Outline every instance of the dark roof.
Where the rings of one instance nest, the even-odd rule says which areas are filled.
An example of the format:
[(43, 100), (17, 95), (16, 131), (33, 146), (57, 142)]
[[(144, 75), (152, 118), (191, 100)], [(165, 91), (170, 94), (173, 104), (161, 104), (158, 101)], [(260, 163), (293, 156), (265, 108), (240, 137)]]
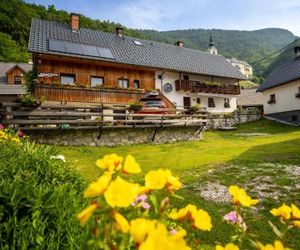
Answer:
[(263, 106), (263, 98), (262, 93), (256, 92), (256, 88), (248, 88), (242, 89), (241, 87), (241, 91), (240, 95), (237, 96), (237, 105), (240, 106), (246, 106), (244, 107), (251, 106)]
[(267, 78), (265, 82), (259, 87), (257, 91), (264, 91), (264, 90), (279, 86), (289, 82), (300, 78), (300, 58), (296, 58), (298, 59), (293, 59), (274, 69)]
[(14, 67), (17, 66), (23, 70), (25, 72), (27, 72), (31, 70), (32, 68), (32, 64), (23, 63), (7, 62), (0, 62), (0, 84), (5, 84), (7, 83), (7, 79), (6, 72), (7, 72)]
[[(245, 79), (245, 77), (222, 56), (213, 55), (197, 50), (179, 47), (167, 44), (146, 40), (124, 36), (124, 39), (114, 34), (83, 28), (78, 33), (72, 32), (70, 26), (65, 24), (49, 21), (33, 19), (31, 24), (31, 28), (29, 44), (29, 52), (65, 55), (76, 57), (111, 61), (124, 64), (144, 66), (199, 74), (227, 77), (237, 79)], [(98, 58), (81, 55), (77, 55), (60, 52), (49, 51), (48, 45), (49, 39), (52, 39), (90, 45), (110, 49), (115, 59), (110, 59)], [(142, 45), (135, 44), (134, 40), (140, 41)]]

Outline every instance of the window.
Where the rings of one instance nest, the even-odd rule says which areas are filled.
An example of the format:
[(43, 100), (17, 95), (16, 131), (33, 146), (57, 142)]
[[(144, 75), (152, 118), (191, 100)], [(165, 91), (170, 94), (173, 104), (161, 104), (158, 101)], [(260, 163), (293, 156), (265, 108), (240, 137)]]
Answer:
[(227, 98), (225, 98), (224, 101), (224, 107), (226, 108), (230, 108), (230, 100)]
[(189, 80), (189, 75), (183, 75), (183, 80)]
[(292, 121), (295, 122), (299, 121), (298, 120), (298, 116), (297, 115), (293, 115), (292, 117)]
[(104, 84), (104, 78), (102, 77), (97, 77), (91, 76), (90, 81), (91, 88), (92, 87), (98, 87)]
[(197, 104), (201, 104), (201, 100), (199, 96), (197, 99), (196, 97), (196, 102)]
[(158, 79), (162, 79), (162, 75), (158, 75)]
[(66, 85), (71, 85), (75, 83), (75, 75), (73, 74), (61, 74), (60, 76), (60, 80), (61, 84)]
[(271, 94), (270, 97), (270, 101), (269, 99), (268, 104), (275, 104), (276, 102), (276, 98), (275, 94)]
[(124, 88), (129, 88), (129, 80), (127, 79), (120, 78), (119, 77), (118, 82), (119, 87)]
[(134, 44), (142, 46), (141, 45), (143, 44), (141, 42), (137, 40), (133, 40)]
[(14, 76), (14, 84), (21, 84), (21, 76)]
[(134, 80), (134, 88), (139, 89), (140, 87), (139, 80)]
[(208, 107), (215, 107), (214, 98), (208, 98)]
[(295, 95), (296, 98), (300, 98), (300, 87), (298, 87), (298, 91)]

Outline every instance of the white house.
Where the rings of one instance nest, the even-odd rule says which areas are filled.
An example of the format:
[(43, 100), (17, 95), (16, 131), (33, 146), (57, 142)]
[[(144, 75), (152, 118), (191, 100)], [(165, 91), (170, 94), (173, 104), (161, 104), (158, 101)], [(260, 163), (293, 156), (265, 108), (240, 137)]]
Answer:
[(294, 49), (295, 53), (295, 58), (278, 67), (272, 71), (264, 83), (259, 87), (258, 91), (262, 92), (263, 98), (264, 111), (265, 115), (273, 118), (300, 125), (300, 46), (296, 46)]

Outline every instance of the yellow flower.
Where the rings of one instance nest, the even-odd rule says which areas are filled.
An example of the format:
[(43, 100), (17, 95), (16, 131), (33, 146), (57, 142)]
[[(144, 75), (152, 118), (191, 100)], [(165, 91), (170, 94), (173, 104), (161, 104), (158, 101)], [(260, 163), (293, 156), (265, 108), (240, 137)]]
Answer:
[(130, 205), (138, 195), (140, 190), (140, 188), (138, 184), (134, 184), (127, 181), (118, 176), (115, 180), (110, 183), (108, 187), (104, 193), (104, 196), (107, 203), (112, 207), (126, 207), (130, 206)]
[(277, 240), (274, 243), (274, 245), (268, 244), (264, 246), (263, 244), (259, 242), (257, 243), (258, 247), (259, 250), (290, 250), (290, 248), (285, 248), (281, 242)]
[(239, 188), (238, 186), (235, 186), (233, 185), (229, 187), (229, 192), (232, 196), (233, 202), (233, 204), (245, 206), (243, 207), (249, 207), (258, 203), (258, 201), (257, 199), (253, 199), (249, 196), (248, 196), (246, 192), (243, 188)]
[(211, 220), (211, 218), (207, 212), (201, 209), (196, 209), (198, 208), (194, 205), (189, 204), (185, 207), (181, 209), (177, 212), (176, 211), (172, 211), (169, 216), (171, 219), (178, 220), (187, 219), (191, 221), (195, 227), (204, 231), (210, 231), (212, 227)]
[(289, 220), (291, 217), (292, 208), (291, 208), (283, 203), (283, 205), (281, 207), (272, 209), (272, 210), (269, 212), (275, 216), (278, 216), (286, 220)]
[(97, 209), (98, 206), (99, 205), (94, 203), (94, 204), (91, 205), (78, 214), (78, 216), (77, 216), (80, 223), (82, 225), (86, 224), (86, 223), (96, 209)]
[(123, 159), (123, 157), (119, 156), (118, 155), (113, 153), (113, 154), (106, 155), (102, 158), (104, 159), (99, 159), (96, 161), (96, 165), (100, 168), (105, 169), (103, 170), (107, 170), (110, 172), (115, 172), (113, 171), (118, 170), (122, 167), (121, 166)]
[(192, 215), (194, 219), (194, 226), (204, 231), (210, 231), (212, 227), (211, 220), (211, 218), (207, 212), (201, 209), (199, 209), (196, 213), (192, 214)]
[(181, 188), (182, 184), (179, 180), (178, 178), (173, 176), (170, 170), (165, 170), (165, 172), (167, 180), (167, 188), (170, 192), (171, 191), (177, 190)]
[(127, 155), (127, 157), (126, 157), (124, 165), (123, 170), (125, 173), (130, 173), (134, 174), (142, 172), (141, 171), (140, 165), (136, 162), (135, 158), (131, 155)]
[(293, 221), (292, 223), (295, 227), (300, 228), (300, 220), (295, 220), (297, 221)]
[(142, 218), (138, 218), (133, 220), (130, 222), (130, 233), (134, 241), (134, 242), (139, 244), (143, 242), (150, 231), (154, 230), (155, 229), (156, 221), (154, 220), (149, 220)]
[(123, 217), (120, 213), (116, 212), (112, 214), (114, 215), (113, 216), (116, 222), (117, 228), (124, 233), (128, 233), (130, 226), (129, 228), (129, 224), (125, 217)]
[(232, 243), (228, 243), (228, 245), (227, 243), (225, 247), (224, 245), (224, 247), (220, 245), (216, 245), (215, 250), (239, 250), (239, 247)]
[(295, 219), (300, 219), (300, 210), (296, 205), (292, 204), (291, 205), (292, 213), (292, 217)]
[(167, 181), (166, 175), (164, 170), (163, 169), (159, 169), (157, 170), (152, 170), (147, 173), (145, 177), (145, 186), (153, 190), (154, 189), (162, 189), (166, 185)]
[(92, 182), (87, 188), (84, 192), (84, 197), (86, 198), (98, 196), (102, 194), (105, 191), (109, 184), (111, 180), (111, 176), (107, 174), (105, 174), (98, 178), (99, 179), (95, 182)]
[[(152, 221), (140, 218), (142, 219), (138, 219), (131, 221), (134, 222), (140, 221), (135, 225), (131, 222), (131, 234), (135, 242), (139, 244), (139, 250), (171, 250), (175, 249), (186, 250), (191, 250), (186, 244), (184, 237), (186, 234), (185, 230), (182, 230), (176, 233), (177, 234), (170, 235), (165, 225), (156, 221)], [(139, 228), (141, 229), (139, 232)]]

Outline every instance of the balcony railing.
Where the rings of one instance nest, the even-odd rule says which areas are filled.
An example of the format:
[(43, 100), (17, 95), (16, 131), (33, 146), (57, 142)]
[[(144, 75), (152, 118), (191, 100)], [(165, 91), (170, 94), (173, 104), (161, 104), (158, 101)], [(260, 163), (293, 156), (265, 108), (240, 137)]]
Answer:
[(210, 85), (203, 83), (195, 81), (185, 80), (176, 80), (175, 83), (176, 91), (180, 91), (181, 90), (195, 92), (209, 93), (222, 94), (235, 95), (239, 95), (240, 93), (240, 87), (235, 85), (226, 85), (222, 86), (216, 85)]

